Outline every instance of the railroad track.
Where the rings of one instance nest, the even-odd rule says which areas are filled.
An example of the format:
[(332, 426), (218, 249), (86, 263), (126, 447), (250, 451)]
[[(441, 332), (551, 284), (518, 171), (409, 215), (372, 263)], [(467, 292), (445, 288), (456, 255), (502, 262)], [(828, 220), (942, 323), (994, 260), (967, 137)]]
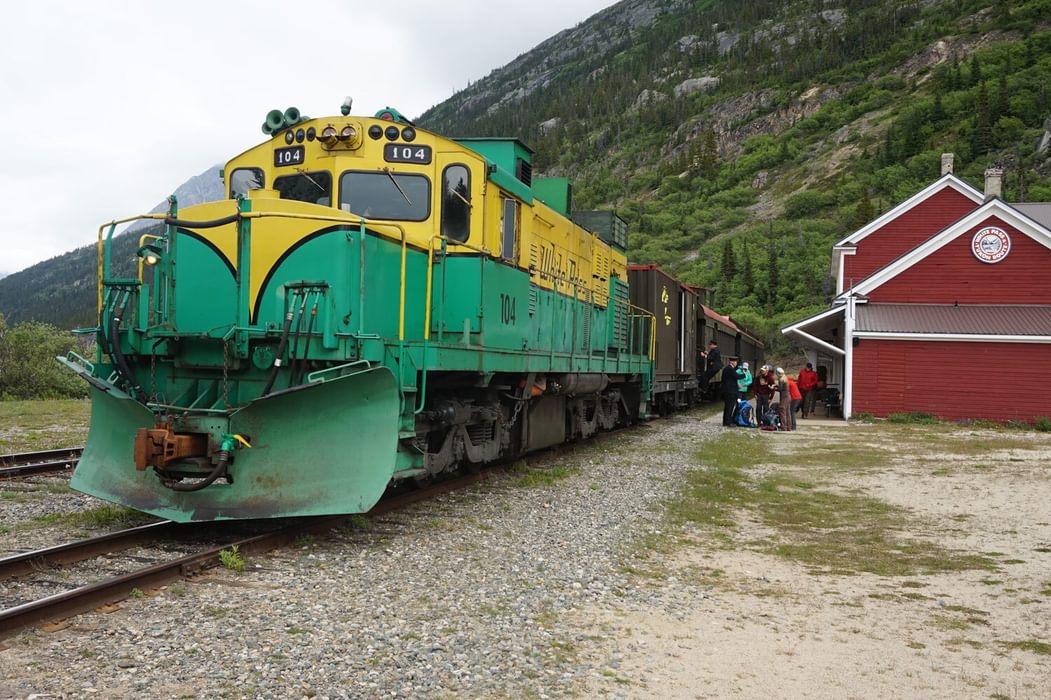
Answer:
[[(292, 543), (306, 535), (318, 535), (348, 523), (353, 515), (298, 519), (290, 524), (272, 520), (246, 527), (278, 527), (272, 530), (244, 535), (244, 523), (194, 523), (180, 524), (164, 521), (80, 541), (7, 557), (0, 560), (0, 582), (15, 581), (92, 559), (143, 546), (158, 549), (158, 543), (186, 545), (187, 540), (224, 537), (222, 543), (161, 562), (151, 561), (147, 566), (91, 583), (16, 605), (0, 612), (0, 640), (28, 627), (59, 620), (128, 598), (134, 590), (145, 591), (220, 565), (222, 551), (236, 546), (239, 554), (258, 555)], [(403, 508), (411, 504), (466, 487), (484, 478), (484, 474), (468, 474), (413, 491), (385, 498), (365, 515), (371, 517)], [(231, 538), (230, 525), (243, 529)], [(55, 585), (56, 581), (48, 580), (46, 585)]]
[(77, 447), (52, 450), (4, 455), (0, 455), (0, 479), (27, 476), (37, 474), (66, 471), (71, 473), (83, 451), (83, 447)]

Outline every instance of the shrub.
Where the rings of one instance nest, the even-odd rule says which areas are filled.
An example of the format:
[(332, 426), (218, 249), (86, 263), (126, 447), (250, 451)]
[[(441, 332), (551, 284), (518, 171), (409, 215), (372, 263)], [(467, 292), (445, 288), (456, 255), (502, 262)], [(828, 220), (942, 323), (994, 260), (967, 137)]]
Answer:
[(1042, 432), (1051, 432), (1051, 419), (1046, 416), (1038, 416), (1034, 418), (1033, 426), (1036, 430)]
[(785, 216), (790, 219), (804, 218), (817, 212), (833, 203), (833, 197), (823, 192), (808, 190), (790, 196), (785, 202)]

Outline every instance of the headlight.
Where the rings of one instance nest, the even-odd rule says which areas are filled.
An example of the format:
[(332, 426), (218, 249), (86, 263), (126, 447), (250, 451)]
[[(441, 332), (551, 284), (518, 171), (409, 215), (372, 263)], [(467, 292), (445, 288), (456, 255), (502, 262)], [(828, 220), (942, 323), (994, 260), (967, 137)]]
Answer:
[(318, 136), (318, 140), (326, 146), (331, 146), (337, 141), (337, 131), (335, 127), (330, 125), (325, 127)]

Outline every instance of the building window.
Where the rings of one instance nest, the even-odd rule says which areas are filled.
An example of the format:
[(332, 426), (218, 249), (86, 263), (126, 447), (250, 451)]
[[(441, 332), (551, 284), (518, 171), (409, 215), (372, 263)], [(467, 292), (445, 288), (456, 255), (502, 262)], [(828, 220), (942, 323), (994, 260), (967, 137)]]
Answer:
[(280, 193), (282, 199), (299, 201), (331, 206), (332, 186), (332, 175), (326, 171), (315, 171), (313, 172), (302, 172), (277, 178), (274, 183), (274, 189)]
[(518, 209), (517, 202), (512, 199), (504, 199), (503, 202), (501, 228), (501, 257), (510, 260), (514, 259), (517, 230), (517, 218)]
[(446, 168), (443, 175), (442, 207), (441, 220), (441, 234), (451, 240), (462, 242), (468, 240), (471, 208), (470, 197), (470, 173), (466, 166), (458, 164)]
[(340, 179), (340, 208), (370, 219), (417, 221), (426, 220), (430, 213), (430, 181), (426, 176), (415, 174), (396, 174), (388, 172), (367, 172), (354, 171), (344, 173)]
[(262, 169), (258, 168), (237, 168), (231, 174), (229, 180), (230, 189), (229, 194), (230, 199), (236, 199), (238, 196), (247, 197), (250, 190), (259, 189), (265, 187), (265, 177)]

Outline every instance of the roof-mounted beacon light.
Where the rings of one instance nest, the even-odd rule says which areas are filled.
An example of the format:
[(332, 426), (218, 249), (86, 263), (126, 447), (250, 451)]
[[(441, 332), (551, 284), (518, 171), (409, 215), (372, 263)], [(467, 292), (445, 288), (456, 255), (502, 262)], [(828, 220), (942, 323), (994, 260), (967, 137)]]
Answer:
[(382, 120), (396, 122), (412, 126), (416, 126), (412, 121), (408, 119), (397, 110), (388, 106), (375, 113), (374, 117)]
[(348, 116), (351, 111), (353, 99), (351, 96), (347, 96), (344, 100), (341, 106), (340, 111), (343, 116)]

